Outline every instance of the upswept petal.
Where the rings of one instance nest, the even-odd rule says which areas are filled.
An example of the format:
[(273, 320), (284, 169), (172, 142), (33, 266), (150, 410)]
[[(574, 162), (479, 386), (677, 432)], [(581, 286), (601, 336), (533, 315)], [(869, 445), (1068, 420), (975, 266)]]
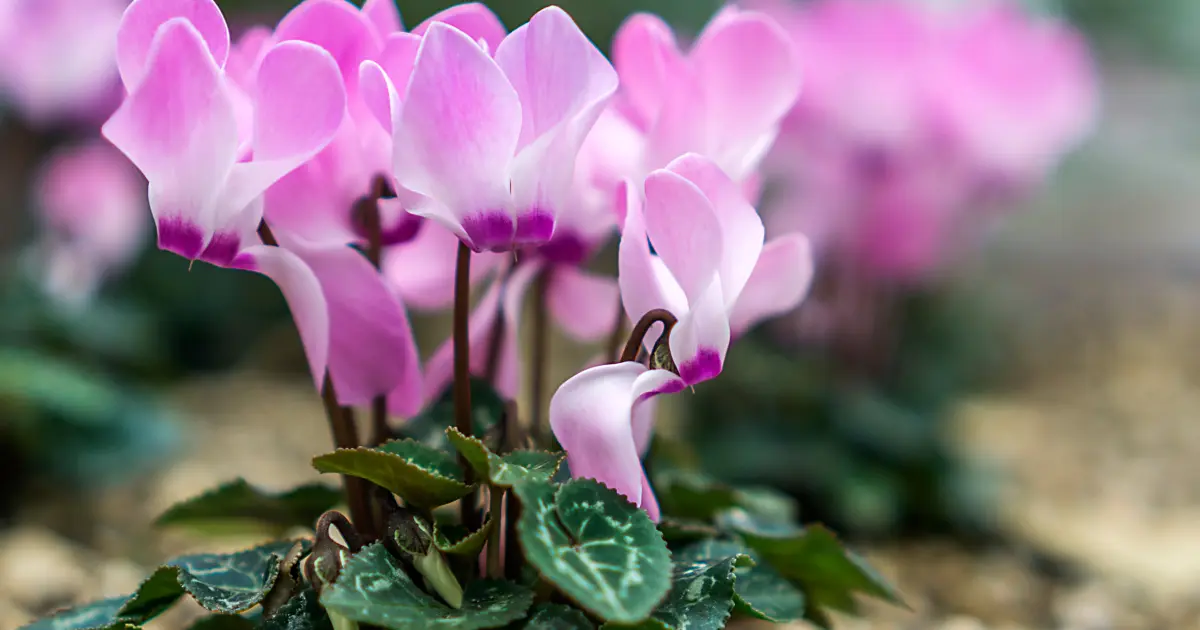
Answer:
[(346, 94), (336, 63), (329, 53), (315, 44), (302, 41), (287, 41), (273, 47), (263, 58), (258, 70), (254, 98), (253, 161), (238, 164), (234, 167), (217, 213), (238, 213), (281, 178), (315, 156), (331, 142), (345, 118)]
[(328, 364), (341, 404), (350, 406), (367, 404), (373, 397), (391, 392), (390, 407), (400, 415), (412, 415), (423, 405), (419, 356), (404, 306), (367, 259), (349, 246), (318, 246), (294, 242), (279, 234), (286, 249), (296, 252), (311, 269), (320, 283), (328, 309), (330, 327)]
[(766, 244), (749, 279), (733, 307), (730, 317), (732, 335), (739, 336), (759, 321), (789, 311), (797, 306), (808, 292), (813, 275), (813, 260), (808, 239), (802, 234), (794, 233), (777, 237)]
[(642, 131), (647, 131), (658, 117), (666, 97), (669, 84), (668, 79), (682, 68), (683, 60), (671, 28), (658, 16), (645, 13), (637, 13), (630, 16), (617, 31), (612, 44), (613, 63), (620, 77), (621, 89), (620, 106), (624, 114), (634, 122)]
[(400, 102), (398, 93), (387, 73), (376, 61), (363, 61), (359, 69), (359, 97), (376, 124), (390, 137), (393, 130), (394, 116), (399, 113)]
[(672, 171), (658, 170), (648, 176), (645, 183), (645, 223), (648, 236), (655, 251), (682, 288), (690, 303), (695, 302), (716, 277), (723, 254), (722, 230), (712, 203), (697, 185)]
[(508, 32), (495, 14), (483, 4), (478, 2), (470, 2), (448, 8), (430, 17), (411, 31), (414, 35), (423, 36), (433, 23), (444, 23), (461, 31), (475, 41), (484, 43), (489, 54), (497, 50)]
[(383, 47), (376, 58), (377, 61), (399, 93), (405, 89), (411, 76), (412, 72), (421, 43), (421, 38), (413, 34), (397, 32), (390, 35), (385, 39)]
[(281, 42), (295, 40), (313, 43), (326, 50), (334, 59), (351, 92), (357, 79), (358, 67), (362, 61), (373, 56), (383, 44), (382, 36), (378, 33), (368, 17), (354, 6), (345, 0), (304, 0), (284, 16), (275, 30), (276, 40)]
[(635, 398), (634, 385), (647, 368), (636, 361), (592, 367), (567, 380), (553, 395), (549, 408), (549, 421), (555, 436), (566, 452), (573, 477), (595, 479), (625, 496), (637, 506), (642, 502), (644, 473), (634, 438), (631, 414)]
[(771, 18), (759, 13), (727, 11), (720, 15), (704, 30), (689, 56), (705, 90), (708, 115), (713, 122), (710, 155), (739, 182), (752, 172), (774, 139), (779, 123), (795, 102), (801, 89), (801, 67), (787, 33)]
[(196, 30), (218, 67), (224, 67), (230, 48), (230, 36), (224, 17), (214, 0), (134, 0), (125, 10), (117, 37), (117, 65), (123, 83), (130, 92), (141, 81), (149, 65), (157, 33), (160, 27), (172, 19), (181, 18), (190, 23)]
[(399, 31), (403, 28), (401, 17), (395, 0), (366, 0), (362, 7), (361, 11), (368, 19), (380, 36), (384, 37), (392, 33)]
[(329, 359), (330, 317), (320, 282), (309, 266), (295, 254), (283, 248), (259, 245), (244, 249), (233, 262), (232, 267), (262, 273), (272, 279), (284, 295), (294, 320), (317, 388), (321, 390)]
[(495, 59), (521, 100), (522, 120), (520, 137), (512, 175), (512, 193), (517, 215), (517, 242), (522, 243), (543, 243), (552, 236), (555, 217), (563, 210), (574, 175), (576, 157), (586, 136), (617, 87), (617, 75), (607, 60), (586, 37), (570, 17), (558, 7), (550, 7), (536, 13), (528, 22), (511, 33), (496, 51)]
[(729, 319), (721, 289), (721, 283), (715, 279), (698, 299), (692, 302), (690, 310), (682, 315), (670, 335), (670, 351), (682, 379), (689, 386), (714, 378), (722, 371), (731, 336)]
[(555, 265), (550, 272), (547, 288), (547, 299), (548, 309), (560, 327), (575, 339), (586, 342), (598, 340), (609, 334), (614, 326), (620, 305), (620, 290), (615, 278), (592, 274), (572, 265)]
[(515, 91), (493, 60), (469, 37), (451, 26), (434, 22), (425, 33), (403, 101), (394, 136), (394, 170), (399, 185), (432, 201), (423, 206), (412, 208), (412, 212), (438, 221), (478, 251), (510, 248), (516, 228), (509, 202), (508, 175), (520, 132), (522, 109)]
[(654, 423), (658, 395), (681, 392), (685, 387), (684, 382), (676, 375), (666, 370), (654, 369), (641, 374), (634, 384), (634, 404), (632, 416), (633, 437), (640, 457), (644, 457), (649, 451), (653, 435)]
[(666, 169), (693, 183), (710, 200), (719, 224), (723, 243), (718, 270), (721, 280), (723, 294), (727, 304), (732, 305), (750, 277), (763, 246), (765, 234), (763, 223), (752, 205), (746, 201), (741, 188), (712, 161), (706, 157), (694, 154), (688, 154), (672, 162)]
[(649, 248), (639, 197), (632, 192), (633, 188), (627, 181), (620, 185), (621, 190), (618, 196), (625, 214), (625, 222), (618, 253), (618, 281), (623, 306), (631, 320), (636, 321), (646, 313), (657, 308), (665, 308), (677, 316), (687, 310), (688, 304), (686, 295), (659, 258), (652, 255)]
[(193, 259), (200, 255), (219, 226), (213, 210), (215, 198), (224, 187), (235, 160), (238, 147), (237, 123), (228, 88), (199, 31), (184, 18), (175, 18), (163, 25), (154, 41), (144, 77), (103, 128), (103, 135), (127, 156), (149, 180), (150, 205), (158, 226), (160, 248)]
[(257, 26), (244, 32), (230, 50), (227, 61), (224, 67), (226, 75), (236, 85), (243, 90), (251, 91), (255, 81), (258, 67), (263, 57), (274, 41), (274, 33), (266, 27)]

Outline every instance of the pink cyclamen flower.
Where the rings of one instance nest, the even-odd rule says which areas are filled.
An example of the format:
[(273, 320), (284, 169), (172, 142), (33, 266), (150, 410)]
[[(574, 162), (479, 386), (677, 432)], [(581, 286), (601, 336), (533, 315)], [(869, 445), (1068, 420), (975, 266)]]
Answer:
[(69, 119), (98, 120), (112, 112), (119, 98), (119, 87), (114, 59), (117, 28), (127, 0), (1, 0), (0, 5), (0, 98), (10, 101), (27, 119), (39, 124)]
[(708, 156), (738, 183), (749, 179), (774, 140), (781, 120), (796, 100), (802, 82), (799, 61), (786, 33), (768, 15), (728, 7), (714, 16), (688, 52), (682, 52), (669, 26), (654, 14), (633, 14), (620, 28), (613, 41), (613, 61), (622, 83), (615, 109), (640, 138), (630, 149), (633, 172), (626, 173), (636, 181), (651, 170), (663, 167), (682, 154), (692, 152)]
[(622, 494), (656, 521), (660, 518), (659, 508), (641, 462), (650, 445), (652, 430), (652, 413), (649, 406), (656, 395), (681, 391), (685, 386), (676, 375), (666, 370), (650, 369), (635, 361), (588, 368), (565, 382), (552, 397), (549, 409), (549, 420), (555, 436), (566, 452), (571, 473), (576, 478), (594, 478)]
[(123, 269), (139, 251), (146, 233), (144, 182), (136, 170), (123, 155), (106, 143), (91, 141), (80, 145), (67, 147), (53, 154), (42, 167), (35, 186), (36, 202), (44, 232), (43, 237), (46, 247), (43, 278), (49, 293), (77, 305), (86, 302), (104, 278)]
[(644, 211), (630, 194), (619, 254), (619, 279), (622, 298), (629, 317), (635, 321), (654, 308), (665, 308), (679, 319), (670, 336), (669, 349), (683, 381), (689, 386), (712, 378), (721, 372), (731, 336), (739, 334), (761, 319), (780, 314), (797, 306), (807, 291), (813, 273), (807, 239), (802, 234), (787, 234), (764, 244), (764, 227), (756, 211), (745, 199), (740, 188), (709, 159), (689, 153), (646, 178)]
[(487, 39), (474, 39), (453, 21), (433, 22), (420, 29), (420, 44), (408, 82), (391, 81), (397, 86), (389, 117), (376, 109), (382, 123), (391, 123), (394, 139), (394, 173), (399, 192), (414, 195), (409, 211), (439, 222), (476, 251), (506, 251), (518, 246), (543, 244), (552, 237), (558, 216), (563, 212), (579, 146), (617, 87), (617, 78), (609, 63), (563, 10), (551, 6), (534, 15), (529, 22), (506, 36), (493, 50)]
[(360, 404), (407, 381), (418, 406), (420, 385), (416, 352), (402, 304), (364, 257), (345, 245), (311, 242), (282, 223), (272, 227), (281, 247), (261, 245), (256, 232), (263, 214), (263, 193), (279, 179), (324, 149), (340, 127), (348, 108), (342, 78), (333, 55), (317, 45), (301, 41), (284, 41), (266, 46), (254, 65), (252, 84), (240, 86), (224, 69), (231, 48), (225, 20), (212, 0), (134, 0), (123, 17), (117, 47), (118, 67), (130, 95), (104, 127), (104, 135), (133, 161), (149, 181), (150, 205), (158, 227), (159, 247), (190, 259), (263, 273), (278, 283), (293, 312), (316, 383), (320, 384), (328, 368), (344, 404)]

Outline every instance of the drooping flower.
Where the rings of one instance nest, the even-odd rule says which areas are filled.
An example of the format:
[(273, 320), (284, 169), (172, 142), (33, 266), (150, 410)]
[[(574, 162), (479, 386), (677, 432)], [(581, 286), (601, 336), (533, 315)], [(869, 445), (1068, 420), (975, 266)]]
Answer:
[(795, 308), (806, 293), (813, 271), (807, 239), (799, 233), (781, 236), (764, 244), (764, 227), (754, 208), (745, 199), (741, 190), (713, 161), (691, 153), (648, 175), (645, 185), (645, 208), (641, 208), (635, 195), (627, 195), (628, 205), (619, 256), (621, 296), (630, 319), (637, 320), (652, 309), (664, 308), (679, 319), (668, 339), (671, 355), (684, 382), (689, 386), (712, 378), (721, 372), (731, 336), (741, 333), (758, 320)]
[(552, 6), (534, 15), (529, 22), (506, 36), (493, 50), (486, 38), (477, 40), (459, 28), (460, 21), (433, 22), (415, 31), (422, 39), (407, 83), (394, 82), (398, 96), (391, 109), (394, 139), (394, 173), (398, 189), (415, 195), (409, 211), (441, 223), (475, 251), (507, 251), (519, 246), (543, 244), (551, 239), (573, 177), (575, 159), (581, 143), (616, 88), (617, 78), (609, 63), (562, 10)]
[(66, 147), (53, 154), (42, 167), (35, 185), (36, 204), (43, 231), (39, 265), (44, 286), (49, 293), (69, 303), (79, 305), (87, 302), (104, 279), (121, 270), (139, 250), (146, 234), (144, 182), (126, 158), (106, 143), (91, 141), (80, 145)]
[(109, 114), (119, 99), (119, 86), (114, 58), (117, 29), (127, 0), (2, 0), (0, 4), (0, 97), (10, 102), (28, 119), (39, 124), (75, 120), (96, 121)]
[(339, 130), (347, 110), (346, 94), (335, 57), (315, 44), (294, 40), (265, 44), (248, 72), (236, 77), (224, 71), (230, 52), (229, 32), (220, 11), (211, 0), (135, 0), (124, 15), (118, 41), (118, 65), (129, 96), (104, 127), (104, 135), (133, 161), (149, 181), (150, 207), (157, 223), (159, 247), (189, 259), (263, 273), (278, 283), (293, 312), (316, 383), (320, 384), (328, 368), (343, 404), (360, 404), (403, 383), (416, 392), (411, 398), (419, 405), (420, 380), (416, 352), (403, 306), (364, 256), (343, 244), (311, 241), (284, 221), (271, 226), (279, 247), (261, 244), (257, 233), (263, 214), (263, 193), (278, 180), (323, 150)]
[(657, 522), (660, 517), (658, 504), (640, 461), (649, 448), (652, 434), (652, 419), (648, 408), (654, 396), (681, 391), (685, 386), (678, 376), (666, 370), (652, 369), (634, 361), (588, 368), (568, 380), (553, 395), (549, 409), (550, 424), (555, 436), (566, 452), (571, 473), (576, 478), (594, 478), (615, 490), (646, 511)]

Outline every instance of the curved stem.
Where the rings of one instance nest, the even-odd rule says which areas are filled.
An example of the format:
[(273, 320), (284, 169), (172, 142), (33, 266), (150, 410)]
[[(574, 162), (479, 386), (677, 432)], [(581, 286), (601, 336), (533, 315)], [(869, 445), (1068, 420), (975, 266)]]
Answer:
[(357, 552), (364, 546), (364, 542), (354, 526), (342, 513), (330, 510), (324, 513), (319, 519), (316, 525), (316, 540), (330, 539), (329, 527), (336, 527), (352, 553)]
[[(455, 425), (459, 432), (468, 437), (473, 436), (470, 382), (470, 361), (468, 324), (470, 293), (470, 268), (471, 250), (460, 241), (456, 264), (455, 295), (453, 317), (453, 339), (454, 373), (453, 392), (455, 411)], [(470, 529), (479, 529), (478, 513), (475, 508), (475, 495), (472, 493), (460, 501), (462, 523)], [(473, 470), (460, 452), (459, 461), (469, 484), (474, 482)]]
[(674, 315), (665, 309), (655, 309), (644, 314), (634, 327), (620, 356), (619, 362), (626, 362), (636, 360), (637, 355), (651, 326), (661, 322), (664, 326), (663, 336), (669, 336), (672, 329), (678, 321)]

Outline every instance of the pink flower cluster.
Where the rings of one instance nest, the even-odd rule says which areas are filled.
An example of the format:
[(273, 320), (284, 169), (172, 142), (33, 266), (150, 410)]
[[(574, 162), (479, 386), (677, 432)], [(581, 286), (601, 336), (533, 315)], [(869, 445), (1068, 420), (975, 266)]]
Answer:
[(774, 16), (788, 31), (801, 57), (807, 60), (804, 93), (788, 115), (771, 160), (772, 172), (781, 177), (768, 222), (772, 231), (802, 230), (811, 237), (820, 259), (835, 258), (868, 274), (893, 280), (920, 281), (937, 272), (978, 237), (998, 208), (1038, 184), (1093, 128), (1097, 111), (1097, 80), (1088, 48), (1080, 35), (1062, 23), (1032, 16), (1008, 0), (939, 3), (898, 0), (819, 0), (802, 4), (790, 0), (747, 0), (743, 3)]

